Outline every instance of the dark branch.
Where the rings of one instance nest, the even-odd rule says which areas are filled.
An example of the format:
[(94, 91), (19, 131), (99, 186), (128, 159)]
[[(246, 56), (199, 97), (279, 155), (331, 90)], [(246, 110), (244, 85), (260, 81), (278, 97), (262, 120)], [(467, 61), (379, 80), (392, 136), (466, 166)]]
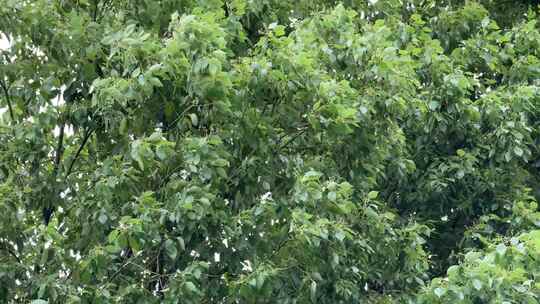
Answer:
[(96, 22), (98, 14), (98, 6), (100, 1), (98, 0), (94, 0), (94, 7), (92, 19), (95, 23)]
[(8, 253), (16, 259), (19, 264), (23, 264), (21, 260), (15, 252), (11, 249), (10, 249), (8, 245), (4, 243), (4, 246), (3, 246)]
[(293, 136), (286, 142), (279, 147), (280, 150), (285, 148), (286, 147), (300, 136), (305, 133), (308, 129), (307, 127), (304, 127), (297, 133)]
[(4, 92), (8, 106), (10, 117), (12, 122), (15, 122), (15, 120), (12, 105), (11, 98), (9, 94), (8, 89), (4, 81), (0, 80), (0, 85), (2, 88)]
[[(60, 131), (57, 145), (56, 149), (54, 162), (53, 173), (54, 183), (56, 183), (60, 168), (60, 165), (62, 158), (64, 150), (64, 138), (65, 128), (67, 117), (69, 113), (70, 108), (70, 104), (68, 102), (67, 108), (65, 113), (60, 114)], [(49, 224), (50, 220), (55, 209), (55, 206), (45, 206), (42, 211), (43, 219), (46, 226)]]
[(65, 127), (65, 119), (63, 119), (61, 123), (59, 136), (55, 154), (54, 167), (53, 172), (53, 176), (56, 178), (58, 175), (61, 160), (63, 153), (63, 143)]
[(78, 149), (67, 170), (65, 175), (65, 179), (67, 179), (70, 174), (71, 174), (73, 167), (76, 162), (89, 139), (94, 131), (94, 129), (88, 129)]

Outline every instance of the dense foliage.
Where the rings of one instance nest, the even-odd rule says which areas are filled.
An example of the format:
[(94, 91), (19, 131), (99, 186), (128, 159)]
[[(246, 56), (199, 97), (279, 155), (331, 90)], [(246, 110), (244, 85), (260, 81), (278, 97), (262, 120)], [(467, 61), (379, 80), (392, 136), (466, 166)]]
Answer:
[(540, 197), (540, 21), (537, 1), (321, 0), (0, 0), (0, 34), (9, 45), (0, 54), (0, 303), (540, 303), (540, 214), (537, 201)]

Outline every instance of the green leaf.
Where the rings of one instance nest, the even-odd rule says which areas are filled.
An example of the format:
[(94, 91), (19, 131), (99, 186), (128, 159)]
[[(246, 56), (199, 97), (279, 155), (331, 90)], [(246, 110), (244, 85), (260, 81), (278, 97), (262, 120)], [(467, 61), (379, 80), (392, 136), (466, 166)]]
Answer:
[(165, 247), (167, 255), (172, 259), (176, 259), (178, 253), (177, 248), (175, 242), (171, 240), (167, 240), (165, 243)]
[(511, 154), (508, 152), (507, 151), (504, 155), (504, 160), (505, 158), (506, 162), (509, 162), (512, 158)]
[(337, 196), (336, 192), (335, 192), (332, 191), (328, 193), (328, 198), (331, 202), (335, 202), (337, 198)]
[(341, 242), (345, 239), (345, 234), (341, 231), (337, 231), (335, 235), (336, 239)]
[(433, 100), (429, 102), (429, 109), (433, 111), (437, 110), (439, 108), (440, 104), (438, 101), (435, 101)]
[(106, 214), (102, 213), (101, 213), (98, 218), (98, 220), (101, 224), (105, 224), (107, 222), (108, 218)]
[(185, 281), (185, 286), (187, 290), (193, 293), (198, 293), (199, 291), (199, 290), (193, 282), (188, 282), (190, 281), (186, 282)]
[(501, 255), (504, 255), (506, 253), (507, 247), (503, 244), (502, 243), (496, 246), (496, 252)]
[(316, 303), (317, 301), (317, 283), (314, 281), (312, 281), (310, 287), (310, 296), (312, 303)]
[(446, 289), (441, 287), (438, 287), (434, 289), (434, 292), (436, 296), (440, 298), (445, 294), (446, 294)]
[(368, 194), (368, 198), (373, 200), (374, 198), (375, 200), (378, 196), (379, 192), (377, 191), (370, 191)]
[(280, 37), (284, 35), (285, 35), (285, 27), (282, 25), (277, 25), (274, 30), (274, 32), (276, 36), (276, 37)]
[(192, 125), (194, 126), (198, 126), (198, 118), (196, 114), (192, 113), (189, 114), (191, 121)]
[(0, 7), (0, 277), (0, 302), (28, 302), (37, 297), (56, 303), (277, 303), (374, 303), (378, 302), (445, 303), (536, 303), (540, 284), (533, 271), (539, 267), (538, 217), (540, 72), (538, 11), (533, 1), (424, 1), (230, 0), (96, 1), (5, 0)]
[(38, 290), (38, 297), (43, 297), (47, 289), (47, 285), (48, 284), (45, 283), (41, 284)]
[(133, 142), (131, 151), (131, 155), (132, 159), (136, 161), (139, 166), (140, 170), (144, 170), (144, 163), (141, 154), (142, 145), (141, 141), (137, 140), (138, 141)]
[(227, 160), (223, 159), (217, 159), (212, 161), (212, 165), (219, 167), (225, 167), (229, 166), (229, 162)]
[(185, 245), (184, 239), (182, 237), (178, 237), (177, 239), (180, 246), (181, 250), (185, 251), (186, 248)]

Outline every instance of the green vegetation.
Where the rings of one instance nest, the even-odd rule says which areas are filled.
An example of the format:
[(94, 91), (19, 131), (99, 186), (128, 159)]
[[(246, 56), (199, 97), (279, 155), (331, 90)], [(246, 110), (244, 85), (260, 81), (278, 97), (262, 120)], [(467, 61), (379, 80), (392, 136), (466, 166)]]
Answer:
[(320, 0), (0, 0), (0, 33), (7, 45), (0, 53), (0, 303), (401, 303), (408, 304), (455, 303), (540, 304), (540, 80), (540, 22), (538, 1)]

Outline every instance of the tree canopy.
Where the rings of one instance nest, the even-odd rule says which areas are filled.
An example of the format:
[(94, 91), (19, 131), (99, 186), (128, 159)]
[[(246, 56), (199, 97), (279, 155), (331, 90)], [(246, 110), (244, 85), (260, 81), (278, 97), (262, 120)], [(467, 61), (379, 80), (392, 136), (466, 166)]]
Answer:
[(5, 303), (437, 303), (540, 303), (540, 76), (540, 23), (538, 1), (370, 0), (0, 0), (0, 37), (8, 43), (0, 52), (0, 302)]

